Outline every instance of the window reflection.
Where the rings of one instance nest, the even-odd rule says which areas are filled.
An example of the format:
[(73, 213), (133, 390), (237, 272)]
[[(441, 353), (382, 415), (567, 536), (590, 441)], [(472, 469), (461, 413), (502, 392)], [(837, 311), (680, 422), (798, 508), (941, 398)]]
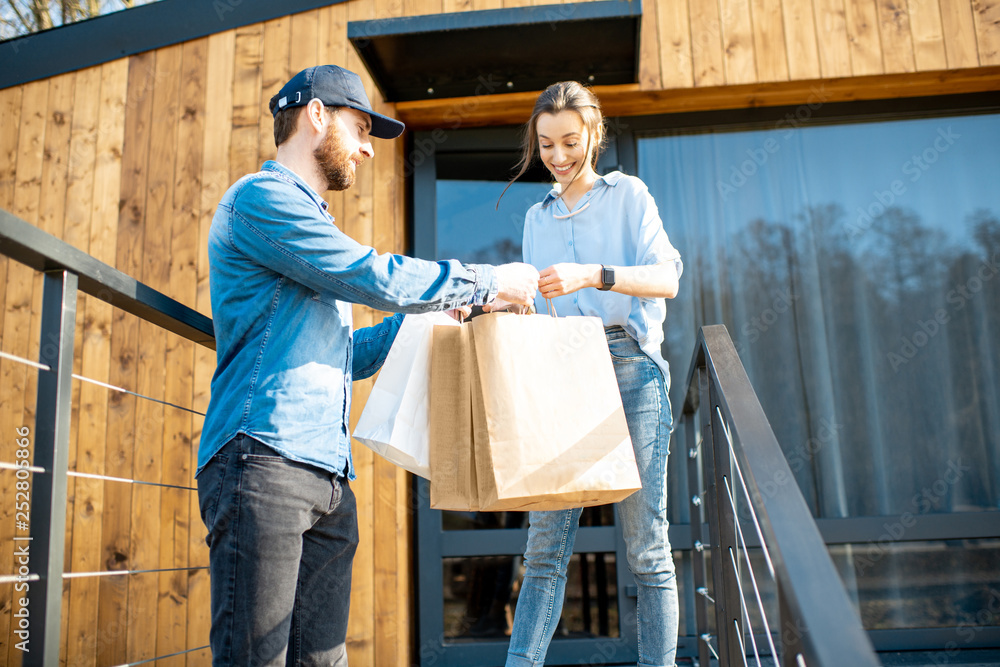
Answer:
[(456, 258), (463, 262), (498, 264), (522, 260), (521, 249), (525, 214), (528, 208), (542, 199), (551, 186), (545, 183), (529, 182), (516, 182), (509, 188), (497, 207), (498, 200), (506, 184), (497, 181), (437, 180), (437, 222), (438, 256), (442, 258)]
[[(450, 640), (497, 638), (508, 638), (523, 574), (523, 564), (520, 556), (493, 556), (489, 557), (444, 558), (444, 613), (445, 637)], [(615, 554), (611, 553), (573, 554), (567, 572), (566, 600), (553, 638), (606, 637), (617, 638), (619, 634)]]
[(680, 295), (667, 307), (665, 353), (674, 370), (674, 405), (680, 405), (684, 388), (676, 375), (687, 368), (699, 325), (725, 323), (806, 498), (819, 518), (1000, 509), (1000, 355), (1000, 196), (994, 184), (1000, 179), (1000, 115), (984, 115), (643, 138), (639, 140), (640, 173), (656, 199), (668, 233), (686, 260)]

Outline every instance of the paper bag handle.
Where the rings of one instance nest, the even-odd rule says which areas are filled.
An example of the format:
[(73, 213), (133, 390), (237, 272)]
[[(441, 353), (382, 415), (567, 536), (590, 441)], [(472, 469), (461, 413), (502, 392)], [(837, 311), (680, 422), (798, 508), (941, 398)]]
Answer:
[(548, 314), (552, 317), (558, 317), (553, 301), (547, 298), (545, 300)]

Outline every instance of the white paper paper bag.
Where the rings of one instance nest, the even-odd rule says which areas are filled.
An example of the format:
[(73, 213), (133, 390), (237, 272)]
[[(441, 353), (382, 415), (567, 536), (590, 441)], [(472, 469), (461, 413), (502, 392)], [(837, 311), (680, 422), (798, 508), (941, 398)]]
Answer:
[(444, 312), (406, 315), (403, 321), (369, 397), (353, 435), (354, 438), (391, 462), (417, 475), (429, 479), (429, 369), (433, 327), (438, 324), (460, 326), (458, 322)]

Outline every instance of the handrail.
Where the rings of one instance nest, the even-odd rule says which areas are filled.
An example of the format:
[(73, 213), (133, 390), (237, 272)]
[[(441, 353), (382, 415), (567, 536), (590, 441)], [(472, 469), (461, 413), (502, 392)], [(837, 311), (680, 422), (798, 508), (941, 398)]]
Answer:
[(0, 208), (0, 253), (39, 272), (68, 271), (78, 276), (78, 289), (83, 292), (192, 341), (214, 350), (215, 340), (212, 319), (178, 302), (4, 210)]
[[(30, 517), (38, 519), (18, 523), (18, 531), (29, 530), (29, 535), (16, 534), (13, 539), (27, 559), (26, 571), (18, 570), (17, 582), (32, 582), (23, 615), (32, 620), (30, 634), (18, 635), (31, 649), (23, 655), (24, 666), (56, 664), (59, 660), (61, 613), (64, 572), (67, 495), (68, 454), (70, 440), (74, 342), (78, 292), (83, 292), (205, 347), (216, 348), (212, 319), (174, 300), (0, 208), (0, 253), (44, 274), (40, 332), (39, 360), (38, 375), (34, 438), (31, 466), (15, 466), (18, 483), (27, 482), (30, 490)], [(109, 481), (131, 481), (103, 476)]]
[[(815, 521), (798, 486), (725, 327), (714, 325), (701, 328), (687, 379), (687, 391), (682, 414), (688, 450), (693, 536), (695, 544), (696, 620), (701, 641), (699, 651), (702, 664), (706, 664), (717, 640), (719, 665), (744, 665), (748, 651), (757, 652), (776, 642), (782, 666), (804, 665), (811, 667), (875, 667), (880, 665), (868, 636), (836, 570)], [(751, 588), (741, 575), (741, 548), (746, 562), (747, 541), (736, 510), (744, 497), (753, 522), (745, 529), (758, 532), (769, 568), (777, 586), (780, 619), (770, 624), (763, 633), (750, 628), (745, 588)], [(708, 604), (715, 606), (716, 636), (708, 635)], [(710, 530), (707, 546), (699, 532), (703, 510)], [(708, 592), (706, 549), (711, 549), (712, 591)], [(696, 443), (696, 416), (702, 439)]]

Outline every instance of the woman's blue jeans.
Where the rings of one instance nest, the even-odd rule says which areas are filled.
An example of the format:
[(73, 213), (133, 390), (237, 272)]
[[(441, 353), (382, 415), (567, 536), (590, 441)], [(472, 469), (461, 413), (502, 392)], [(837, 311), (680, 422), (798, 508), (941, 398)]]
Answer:
[[(638, 345), (620, 326), (608, 329), (607, 336), (643, 488), (617, 504), (618, 514), (626, 544), (628, 564), (638, 584), (637, 619), (639, 667), (674, 666), (678, 631), (678, 605), (675, 570), (668, 536), (666, 470), (672, 418), (668, 397), (668, 382), (657, 365), (639, 349)], [(571, 556), (582, 509), (530, 513), (530, 528), (524, 562), (526, 570), (518, 598), (506, 666), (511, 667), (532, 667), (544, 664), (546, 653), (561, 614), (565, 593), (567, 567)]]
[(346, 479), (307, 464), (288, 460), (249, 436), (239, 435), (223, 447), (197, 476), (200, 510), (208, 531), (212, 623), (210, 637), (214, 666), (317, 666), (347, 665), (346, 640), (353, 556), (359, 541), (355, 497)]

